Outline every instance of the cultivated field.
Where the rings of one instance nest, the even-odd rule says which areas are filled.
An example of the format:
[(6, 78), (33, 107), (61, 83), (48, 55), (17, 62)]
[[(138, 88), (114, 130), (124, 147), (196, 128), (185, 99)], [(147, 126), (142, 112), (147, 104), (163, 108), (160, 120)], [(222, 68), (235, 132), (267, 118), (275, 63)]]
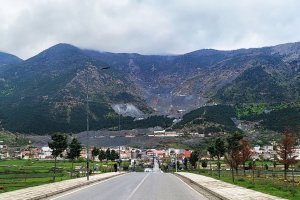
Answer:
[[(53, 178), (54, 172), (54, 161), (30, 160), (0, 160), (0, 193), (24, 188), (54, 182)], [(78, 177), (86, 176), (86, 163), (84, 160), (75, 162), (72, 170), (72, 163), (67, 160), (63, 161), (58, 161), (57, 166), (56, 175), (55, 181), (60, 181)], [(116, 162), (94, 162), (90, 162), (90, 169), (94, 169), (93, 173), (100, 173), (109, 172), (113, 170), (113, 165)], [(122, 164), (125, 165), (125, 163)]]

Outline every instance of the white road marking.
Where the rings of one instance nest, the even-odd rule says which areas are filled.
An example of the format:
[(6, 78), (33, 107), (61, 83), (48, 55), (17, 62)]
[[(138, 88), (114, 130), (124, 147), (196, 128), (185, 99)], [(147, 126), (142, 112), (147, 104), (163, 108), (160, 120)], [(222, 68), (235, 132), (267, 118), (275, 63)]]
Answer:
[[(172, 176), (176, 177), (178, 179), (192, 190), (199, 194), (199, 192), (185, 182), (183, 180), (176, 176), (172, 174), (173, 175), (169, 174)], [(200, 192), (200, 194), (201, 194), (201, 193)]]
[(49, 200), (53, 200), (58, 199), (62, 197), (66, 196), (79, 191), (93, 186), (107, 181), (120, 177), (126, 175), (126, 172), (125, 174), (110, 178), (109, 178), (105, 180), (94, 183), (90, 185), (86, 186), (83, 187), (72, 191), (64, 194), (57, 197), (52, 198)]
[(150, 174), (149, 172), (136, 187), (131, 193), (126, 200), (129, 200), (134, 194), (143, 183)]

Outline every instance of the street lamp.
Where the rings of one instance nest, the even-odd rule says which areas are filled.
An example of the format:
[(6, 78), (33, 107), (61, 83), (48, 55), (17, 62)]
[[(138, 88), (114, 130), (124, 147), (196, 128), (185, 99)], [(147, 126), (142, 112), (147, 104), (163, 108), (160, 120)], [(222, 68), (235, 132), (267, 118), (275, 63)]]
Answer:
[[(87, 156), (87, 161), (86, 165), (87, 165), (86, 169), (87, 177), (87, 181), (89, 181), (89, 175), (90, 171), (89, 162), (90, 158), (89, 160), (89, 73), (90, 67), (95, 67), (92, 65), (90, 63), (87, 69), (86, 80), (86, 124), (87, 140), (87, 152), (86, 150)], [(103, 67), (99, 69), (101, 70), (105, 70), (111, 68), (109, 67)]]
[[(119, 117), (118, 127), (119, 135), (120, 133), (120, 107), (118, 107), (118, 116), (119, 114), (118, 119)], [(121, 159), (121, 149), (119, 144), (119, 169), (120, 171)]]
[(175, 172), (178, 172), (178, 168), (177, 163), (178, 162), (177, 159), (177, 153), (175, 151)]

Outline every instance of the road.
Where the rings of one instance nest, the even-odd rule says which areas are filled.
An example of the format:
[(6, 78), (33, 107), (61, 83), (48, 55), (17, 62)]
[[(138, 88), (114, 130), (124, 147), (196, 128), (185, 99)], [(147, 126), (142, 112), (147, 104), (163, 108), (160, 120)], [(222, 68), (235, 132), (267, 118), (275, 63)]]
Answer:
[(183, 200), (201, 200), (207, 199), (206, 197), (194, 190), (185, 183), (175, 176), (171, 174), (158, 172), (157, 168), (155, 166), (155, 172), (143, 173), (145, 172), (139, 173), (134, 172), (130, 173), (103, 181), (95, 184), (71, 191), (63, 193), (49, 199), (56, 200), (73, 200), (77, 199), (94, 200), (105, 200), (109, 199), (118, 200)]

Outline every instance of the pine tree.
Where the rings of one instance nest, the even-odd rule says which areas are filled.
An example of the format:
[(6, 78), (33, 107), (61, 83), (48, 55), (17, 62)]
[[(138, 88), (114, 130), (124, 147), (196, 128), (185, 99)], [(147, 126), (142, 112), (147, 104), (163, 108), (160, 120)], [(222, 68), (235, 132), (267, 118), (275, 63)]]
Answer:
[(74, 137), (69, 145), (69, 151), (67, 155), (67, 157), (71, 160), (72, 164), (72, 171), (73, 169), (73, 164), (75, 159), (79, 159), (78, 158), (80, 155), (82, 148), (82, 146), (80, 142), (75, 138)]
[(94, 164), (95, 160), (95, 159), (99, 154), (99, 149), (95, 147), (94, 147), (91, 152), (92, 156), (93, 166), (93, 172), (95, 168)]
[(100, 149), (99, 153), (98, 158), (101, 162), (105, 159), (106, 159), (106, 154), (104, 150)]
[(106, 155), (107, 162), (109, 160), (111, 160), (111, 152), (110, 148), (108, 148), (105, 153)]
[(57, 157), (61, 155), (63, 151), (67, 148), (68, 144), (67, 143), (67, 136), (63, 134), (59, 133), (56, 133), (51, 136), (52, 142), (48, 142), (48, 146), (52, 149), (52, 154), (54, 158), (54, 162), (55, 164), (54, 168), (53, 181), (55, 181), (56, 172), (57, 164)]

